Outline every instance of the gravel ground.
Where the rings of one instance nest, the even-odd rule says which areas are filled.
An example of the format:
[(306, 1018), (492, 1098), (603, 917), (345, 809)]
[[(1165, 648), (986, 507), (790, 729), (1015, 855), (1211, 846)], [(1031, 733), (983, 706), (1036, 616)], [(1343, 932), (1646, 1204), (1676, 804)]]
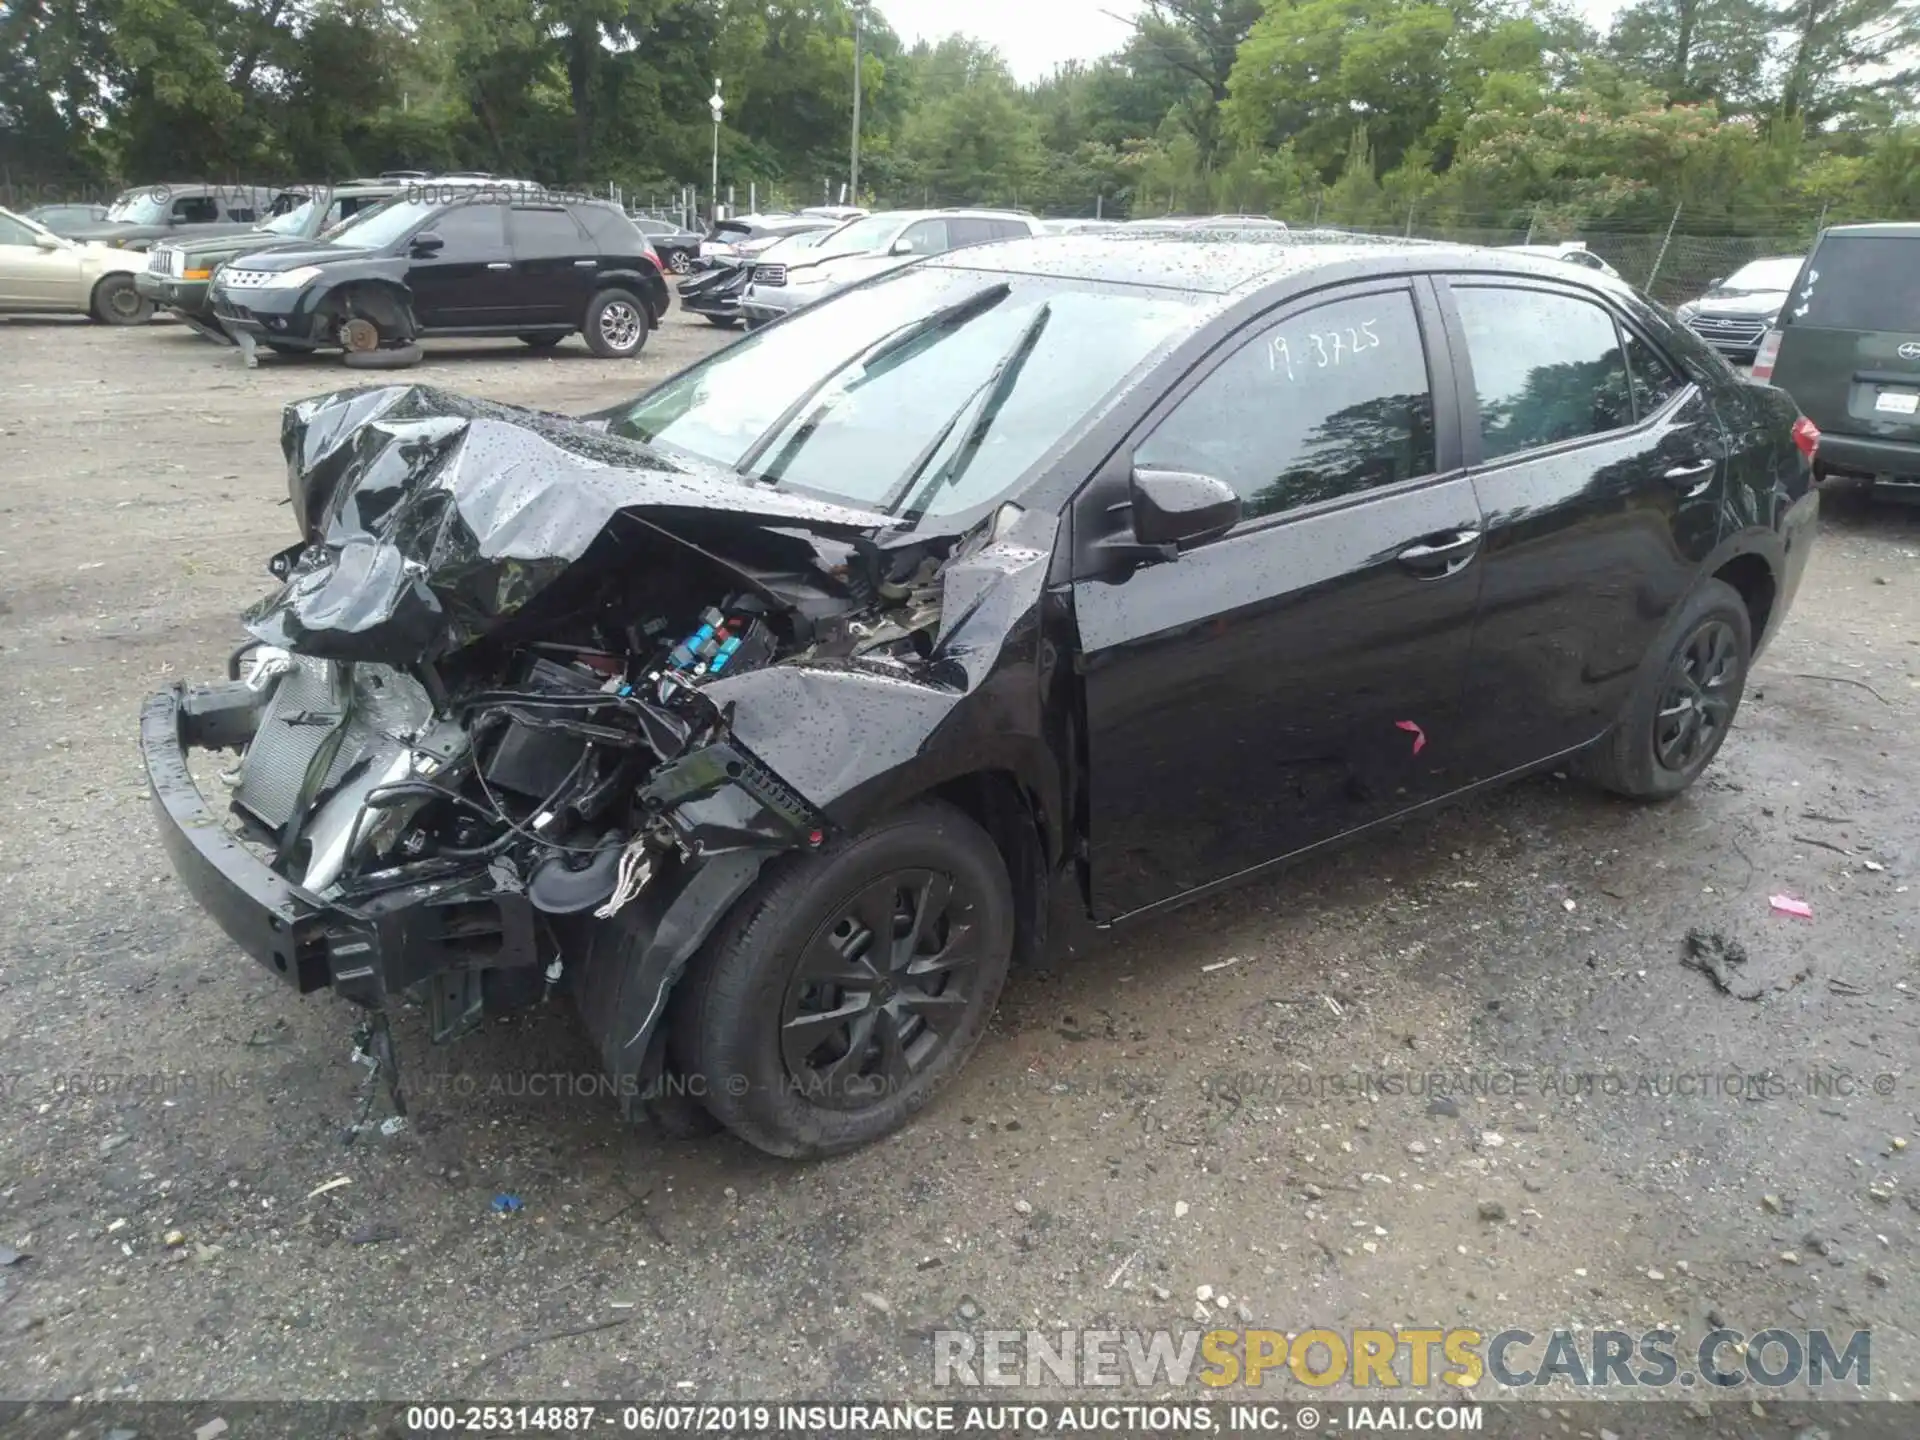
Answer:
[[(0, 1392), (9, 1397), (868, 1397), (931, 1390), (931, 1332), (948, 1327), (1191, 1326), (1198, 1305), (1220, 1323), (1278, 1327), (1587, 1325), (1872, 1328), (1875, 1397), (1920, 1389), (1916, 1296), (1915, 868), (1920, 867), (1920, 516), (1831, 505), (1795, 614), (1759, 668), (1734, 737), (1696, 792), (1665, 808), (1635, 808), (1551, 776), (1121, 935), (1084, 959), (1014, 979), (989, 1038), (961, 1081), (909, 1131), (861, 1155), (801, 1168), (766, 1160), (729, 1139), (667, 1144), (623, 1129), (591, 1086), (593, 1058), (562, 1005), (433, 1052), (413, 1020), (399, 1026), (416, 1116), (404, 1132), (341, 1143), (359, 1101), (346, 1006), (298, 996), (237, 953), (182, 892), (156, 842), (134, 741), (140, 698), (170, 679), (219, 675), (242, 607), (268, 588), (264, 559), (291, 539), (276, 439), (281, 404), (356, 379), (328, 361), (241, 364), (173, 324), (137, 331), (0, 321), (0, 908), (0, 1240), (31, 1257), (0, 1268)], [(721, 333), (676, 315), (637, 363), (478, 344), (434, 349), (417, 379), (562, 411), (606, 405), (723, 341)], [(1689, 927), (1724, 932), (1751, 954), (1728, 995), (1680, 959)], [(1768, 911), (1781, 891), (1811, 902), (1811, 923)], [(1429, 1072), (1475, 1082), (1441, 1102)]]

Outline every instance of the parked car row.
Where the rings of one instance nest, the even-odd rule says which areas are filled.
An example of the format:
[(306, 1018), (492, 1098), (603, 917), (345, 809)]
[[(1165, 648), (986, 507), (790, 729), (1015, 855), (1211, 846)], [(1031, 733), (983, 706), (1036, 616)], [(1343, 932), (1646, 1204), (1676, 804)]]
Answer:
[(164, 306), (210, 337), (284, 354), (336, 349), (357, 367), (394, 368), (417, 362), (422, 338), (512, 336), (543, 350), (578, 332), (596, 354), (617, 359), (638, 354), (672, 302), (661, 257), (619, 205), (487, 175), (407, 175), (311, 187), (275, 214), (241, 230), (219, 221), (159, 242), (143, 257), (130, 245), (68, 239), (0, 211), (0, 308), (83, 310), (109, 323), (139, 323)]

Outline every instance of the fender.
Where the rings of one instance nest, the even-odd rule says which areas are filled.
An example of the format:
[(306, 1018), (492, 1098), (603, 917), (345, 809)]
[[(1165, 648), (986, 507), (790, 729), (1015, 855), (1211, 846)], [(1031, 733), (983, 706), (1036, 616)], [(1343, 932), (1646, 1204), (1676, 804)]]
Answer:
[(595, 291), (618, 287), (630, 288), (646, 302), (656, 322), (665, 314), (670, 305), (670, 294), (663, 276), (659, 272), (636, 266), (629, 266), (616, 269), (602, 270), (595, 277)]

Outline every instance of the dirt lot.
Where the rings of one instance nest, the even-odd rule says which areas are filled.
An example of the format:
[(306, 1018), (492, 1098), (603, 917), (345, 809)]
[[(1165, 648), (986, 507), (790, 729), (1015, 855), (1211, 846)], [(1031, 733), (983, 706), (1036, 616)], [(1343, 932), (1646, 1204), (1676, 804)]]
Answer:
[[(804, 1168), (766, 1161), (731, 1140), (668, 1144), (621, 1129), (606, 1098), (553, 1092), (595, 1066), (562, 1005), (434, 1053), (411, 1021), (400, 1032), (417, 1114), (406, 1131), (341, 1143), (359, 1101), (344, 1005), (299, 997), (235, 951), (185, 896), (155, 841), (134, 740), (140, 698), (170, 679), (220, 674), (243, 606), (267, 588), (264, 560), (291, 540), (276, 438), (280, 404), (352, 378), (331, 362), (241, 364), (175, 325), (123, 333), (80, 324), (0, 322), (0, 1091), (0, 1240), (32, 1257), (0, 1268), (0, 1394), (279, 1397), (879, 1397), (932, 1387), (930, 1332), (948, 1327), (1189, 1326), (1205, 1285), (1216, 1322), (1278, 1327), (1648, 1325), (1872, 1329), (1875, 1396), (1920, 1390), (1915, 1238), (1920, 1227), (1915, 869), (1920, 869), (1920, 516), (1856, 506), (1831, 508), (1796, 612), (1759, 669), (1738, 729), (1706, 783), (1668, 808), (1637, 809), (1550, 777), (1123, 936), (1089, 958), (1015, 980), (989, 1039), (960, 1084), (907, 1133), (863, 1155)], [(416, 378), (553, 409), (586, 410), (632, 393), (724, 337), (676, 316), (638, 364), (596, 361), (575, 340), (548, 359), (511, 345), (435, 351)], [(1679, 960), (1689, 926), (1725, 932), (1751, 953), (1729, 996)], [(1768, 912), (1780, 891), (1811, 902), (1811, 923)], [(1468, 1091), (1440, 1101), (1429, 1071)]]

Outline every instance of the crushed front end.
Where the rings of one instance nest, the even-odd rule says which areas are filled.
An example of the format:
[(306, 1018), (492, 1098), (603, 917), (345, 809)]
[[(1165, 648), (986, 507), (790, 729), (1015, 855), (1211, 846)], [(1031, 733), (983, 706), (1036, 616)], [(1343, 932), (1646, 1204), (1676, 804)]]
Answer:
[(570, 990), (630, 1103), (662, 1062), (657, 1030), (669, 990), (705, 938), (773, 855), (825, 844), (832, 822), (739, 739), (725, 683), (780, 664), (852, 662), (881, 671), (924, 649), (940, 614), (925, 555), (874, 557), (865, 514), (692, 474), (589, 425), (404, 386), (327, 396), (290, 408), (284, 437), (303, 540), (272, 562), (280, 588), (245, 617), (253, 639), (232, 657), (226, 684), (173, 687), (146, 700), (140, 738), (164, 844), (189, 891), (241, 949), (304, 993), (329, 989), (382, 1017), (401, 998), (421, 1004), (434, 1040), (452, 1039), (487, 1014)]

